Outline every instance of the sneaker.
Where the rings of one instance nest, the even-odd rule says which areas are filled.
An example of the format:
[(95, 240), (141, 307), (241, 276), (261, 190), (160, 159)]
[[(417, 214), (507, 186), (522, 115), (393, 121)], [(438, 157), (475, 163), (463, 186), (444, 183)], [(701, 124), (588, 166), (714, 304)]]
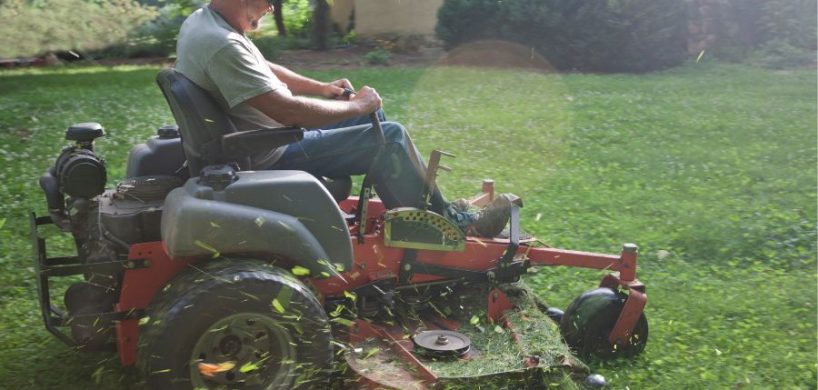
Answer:
[(510, 219), (510, 212), (513, 202), (519, 198), (511, 194), (500, 194), (489, 204), (477, 212), (472, 212), (461, 210), (462, 205), (453, 203), (452, 208), (453, 213), (452, 218), (464, 232), (468, 235), (478, 236), (488, 238), (493, 238), (500, 234)]

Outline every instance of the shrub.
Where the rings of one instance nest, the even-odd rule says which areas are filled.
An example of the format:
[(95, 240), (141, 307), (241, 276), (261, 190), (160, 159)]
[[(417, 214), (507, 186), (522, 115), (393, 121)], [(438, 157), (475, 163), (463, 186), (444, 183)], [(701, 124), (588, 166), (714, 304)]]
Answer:
[(270, 59), (275, 59), (279, 54), (283, 46), (283, 42), (281, 38), (275, 36), (271, 36), (267, 35), (269, 36), (265, 36), (253, 39), (253, 41), (256, 46), (265, 58)]
[(678, 65), (686, 59), (687, 9), (683, 2), (676, 0), (618, 0), (585, 2), (569, 0), (508, 0), (500, 2), (493, 0), (446, 0), (438, 13), (437, 35), (449, 49), (466, 42), (485, 39), (499, 39), (513, 41), (535, 49), (559, 69), (610, 72), (642, 72), (656, 70)]
[(469, 41), (497, 38), (499, 34), (498, 27), (502, 24), (494, 19), (500, 14), (501, 3), (494, 0), (445, 0), (438, 12), (438, 22), (436, 26), (436, 34), (444, 43), (444, 47), (449, 50)]
[(762, 45), (750, 55), (748, 62), (753, 65), (771, 69), (779, 69), (792, 68), (812, 64), (816, 62), (815, 52), (794, 46), (788, 42), (783, 40), (770, 40)]
[(391, 58), (391, 54), (387, 51), (381, 48), (366, 53), (365, 58), (366, 62), (373, 65), (388, 65)]
[(288, 35), (300, 36), (301, 37), (308, 36), (312, 27), (312, 9), (310, 0), (286, 0), (283, 4), (283, 16)]
[(21, 0), (8, 0), (0, 3), (0, 47), (0, 58), (7, 58), (39, 55), (44, 53), (74, 49), (84, 51), (99, 49), (123, 42), (140, 26), (154, 17), (157, 13), (153, 7), (145, 7), (132, 0), (89, 1), (77, 0), (56, 0), (34, 3)]
[(205, 4), (207, 0), (138, 0), (144, 6), (157, 7), (156, 16), (151, 20), (141, 25), (130, 34), (126, 41), (105, 48), (101, 50), (96, 50), (86, 53), (92, 58), (124, 58), (147, 57), (169, 57), (175, 52), (178, 33), (182, 24), (187, 16)]
[(814, 50), (816, 46), (816, 15), (817, 9), (815, 0), (767, 0), (762, 4), (761, 21), (761, 28), (765, 43), (774, 40), (785, 42), (797, 48)]
[(719, 59), (734, 62), (748, 61), (753, 64), (769, 67), (776, 67), (803, 63), (799, 59), (807, 52), (816, 50), (816, 2), (812, 0), (698, 0), (689, 2), (692, 17), (708, 21), (705, 34), (715, 38), (708, 48)]
[(358, 37), (356, 32), (354, 30), (350, 30), (349, 32), (341, 36), (339, 40), (339, 43), (344, 46), (349, 46), (353, 45), (358, 41)]
[(176, 43), (179, 30), (185, 18), (191, 12), (180, 5), (171, 3), (160, 8), (157, 17), (140, 27), (136, 32), (135, 49), (133, 52), (147, 52), (143, 54), (167, 56), (175, 52)]

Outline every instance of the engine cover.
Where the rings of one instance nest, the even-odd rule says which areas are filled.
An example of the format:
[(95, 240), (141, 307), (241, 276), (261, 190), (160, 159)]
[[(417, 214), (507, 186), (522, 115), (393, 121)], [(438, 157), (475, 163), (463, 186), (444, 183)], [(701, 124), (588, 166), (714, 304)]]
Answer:
[(173, 176), (146, 176), (144, 177), (131, 178), (119, 184), (115, 190), (107, 190), (99, 199), (99, 212), (100, 220), (109, 238), (117, 239), (127, 244), (162, 240), (160, 232), (162, 209), (165, 196), (172, 189), (182, 185), (182, 181), (178, 178)]

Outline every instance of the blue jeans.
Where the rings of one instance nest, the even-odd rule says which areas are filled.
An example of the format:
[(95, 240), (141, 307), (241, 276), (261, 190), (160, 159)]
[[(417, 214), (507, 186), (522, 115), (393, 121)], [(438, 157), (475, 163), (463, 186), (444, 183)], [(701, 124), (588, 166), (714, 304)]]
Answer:
[[(379, 149), (379, 145), (368, 115), (339, 122), (320, 129), (311, 129), (305, 133), (301, 141), (288, 145), (286, 150), (279, 160), (265, 169), (290, 170), (302, 170), (317, 176), (322, 176), (330, 178), (366, 174)], [(422, 202), (421, 196), (425, 183), (425, 171), (426, 167), (420, 154), (403, 126), (394, 122), (386, 122), (383, 111), (378, 111), (385, 138), (384, 149), (371, 174), (375, 190), (386, 208), (405, 207), (420, 207)], [(446, 215), (448, 204), (436, 188), (430, 196), (430, 210)]]

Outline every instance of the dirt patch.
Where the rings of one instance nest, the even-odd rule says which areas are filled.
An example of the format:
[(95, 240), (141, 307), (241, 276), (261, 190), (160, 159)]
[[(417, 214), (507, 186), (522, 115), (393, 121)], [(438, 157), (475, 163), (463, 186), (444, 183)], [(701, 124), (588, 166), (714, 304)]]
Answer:
[[(315, 70), (342, 70), (378, 66), (370, 64), (366, 61), (366, 54), (371, 51), (371, 48), (356, 46), (341, 48), (324, 51), (304, 50), (290, 50), (281, 52), (275, 62), (294, 69)], [(402, 53), (390, 53), (389, 66), (427, 66), (437, 63), (446, 53), (440, 48), (422, 48), (414, 52)]]
[(454, 49), (442, 58), (440, 63), (443, 65), (458, 66), (481, 67), (509, 69), (526, 69), (526, 70), (546, 73), (556, 71), (549, 62), (533, 49), (511, 42), (495, 40), (487, 40), (468, 43)]
[[(543, 72), (550, 72), (554, 69), (547, 61), (530, 49), (517, 44), (500, 41), (481, 41), (464, 45), (448, 52), (439, 47), (421, 47), (416, 50), (404, 52), (390, 52), (388, 65), (374, 65), (367, 62), (366, 56), (373, 48), (364, 46), (353, 46), (322, 51), (306, 50), (283, 50), (274, 61), (297, 71), (308, 70), (347, 70), (368, 67), (420, 67), (438, 65), (521, 69)], [(174, 59), (165, 57), (146, 57), (142, 58), (119, 58), (95, 60), (83, 60), (78, 63), (107, 66), (128, 65), (150, 65), (173, 66)], [(46, 65), (43, 63), (16, 65), (17, 66), (29, 66)]]
[(95, 60), (87, 60), (87, 63), (105, 66), (130, 65), (158, 65), (171, 66), (175, 60), (167, 57), (142, 57), (140, 58), (115, 58)]
[[(325, 51), (305, 50), (286, 50), (281, 52), (274, 62), (296, 70), (340, 70), (355, 69), (364, 67), (383, 66), (369, 64), (366, 59), (366, 54), (373, 49), (360, 46), (351, 46), (344, 48), (338, 48)], [(410, 52), (390, 53), (389, 66), (428, 66), (439, 62), (446, 55), (442, 48), (434, 47), (429, 47)], [(94, 60), (81, 60), (85, 64), (106, 66), (129, 65), (153, 65), (172, 66), (175, 59), (163, 57), (145, 57), (143, 58), (117, 58)], [(39, 63), (35, 65), (46, 65)]]
[[(410, 52), (391, 52), (388, 66), (395, 67), (428, 66), (436, 65), (516, 69), (546, 73), (555, 72), (554, 68), (547, 60), (530, 48), (512, 42), (488, 40), (465, 44), (448, 52), (439, 47), (423, 47)], [(369, 64), (366, 60), (366, 56), (372, 49), (368, 47), (355, 46), (324, 51), (302, 50), (283, 51), (275, 61), (296, 70), (341, 70), (382, 66)]]

